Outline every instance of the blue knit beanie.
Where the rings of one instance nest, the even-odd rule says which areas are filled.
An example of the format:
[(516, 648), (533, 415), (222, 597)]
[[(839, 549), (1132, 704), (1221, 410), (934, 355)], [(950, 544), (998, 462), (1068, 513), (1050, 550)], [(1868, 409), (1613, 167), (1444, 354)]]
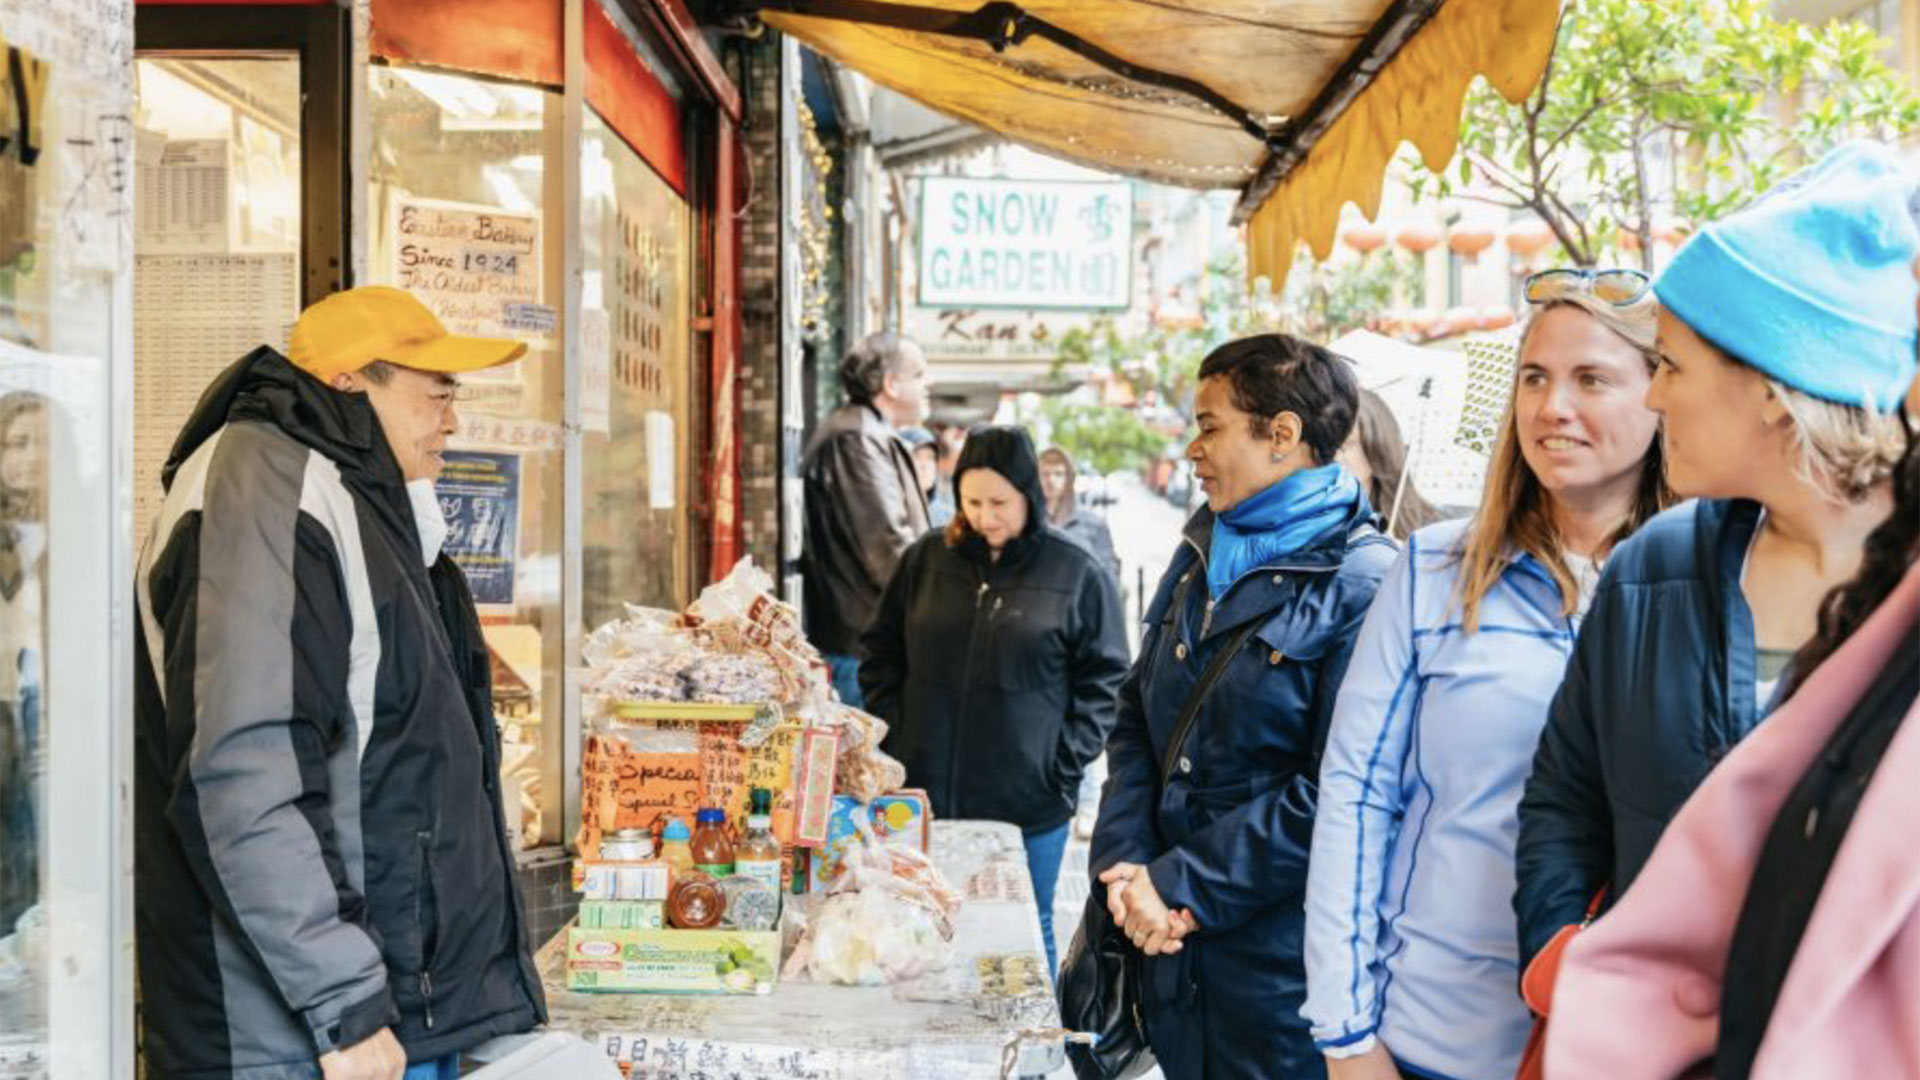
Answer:
[(1916, 281), (1911, 267), (1920, 251), (1920, 182), (1885, 145), (1864, 141), (1847, 144), (1779, 185), (1752, 206), (1706, 226), (1683, 247), (1653, 285), (1659, 302), (1699, 335), (1733, 357), (1795, 389), (1824, 400), (1885, 411), (1893, 409), (1914, 377), (1919, 329), (1916, 325)]

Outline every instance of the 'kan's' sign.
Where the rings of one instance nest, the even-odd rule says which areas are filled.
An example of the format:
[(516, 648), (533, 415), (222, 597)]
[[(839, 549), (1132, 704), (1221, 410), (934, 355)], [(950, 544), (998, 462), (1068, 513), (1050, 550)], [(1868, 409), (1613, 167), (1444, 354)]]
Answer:
[(992, 307), (1094, 309), (1128, 307), (1130, 297), (1132, 240), (1131, 186), (1123, 182), (1023, 181), (926, 176), (921, 182), (919, 266), (919, 303), (924, 306), (966, 308)]

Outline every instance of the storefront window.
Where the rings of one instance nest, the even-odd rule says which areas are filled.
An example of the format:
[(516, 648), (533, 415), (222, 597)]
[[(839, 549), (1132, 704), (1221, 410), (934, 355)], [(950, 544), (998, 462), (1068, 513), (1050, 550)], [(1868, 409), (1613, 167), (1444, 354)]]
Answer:
[(376, 67), (370, 73), (372, 146), (368, 278), (408, 289), (430, 306), (454, 333), (520, 338), (531, 345), (525, 360), (503, 369), (464, 376), (458, 436), (437, 489), (451, 528), (446, 548), (468, 573), (493, 657), (495, 708), (503, 743), (503, 782), (511, 829), (525, 847), (558, 842), (562, 830), (560, 769), (564, 648), (561, 607), (563, 488), (561, 421), (565, 380), (554, 299), (561, 246), (544, 212), (545, 145), (559, 112), (559, 96), (541, 89), (416, 68)]
[(283, 350), (300, 306), (300, 64), (296, 55), (242, 58), (142, 58), (135, 62), (135, 396), (135, 538), (143, 538), (164, 496), (159, 477), (175, 438), (202, 393), (220, 372), (261, 344)]
[(114, 712), (131, 641), (116, 620), (127, 547), (115, 514), (113, 393), (128, 344), (114, 317), (114, 298), (127, 258), (130, 81), (123, 65), (132, 27), (100, 8), (0, 0), (0, 91), (8, 105), (0, 114), (0, 351), (0, 1076), (108, 1076), (125, 1044), (113, 973), (125, 942), (114, 912), (125, 898), (118, 857), (125, 835), (120, 767), (130, 736)]
[(624, 602), (679, 610), (690, 599), (689, 416), (690, 392), (688, 302), (690, 212), (687, 204), (612, 130), (589, 109), (583, 131), (582, 191), (583, 515), (583, 611), (587, 630), (619, 616)]

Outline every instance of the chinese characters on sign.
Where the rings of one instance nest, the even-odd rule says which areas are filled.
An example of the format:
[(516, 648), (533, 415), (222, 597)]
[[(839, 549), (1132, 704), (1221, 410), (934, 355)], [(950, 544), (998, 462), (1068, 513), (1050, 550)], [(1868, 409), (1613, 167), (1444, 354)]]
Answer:
[(919, 254), (919, 304), (930, 307), (990, 307), (1108, 309), (1128, 307), (1132, 274), (1132, 202), (1130, 185), (1124, 182), (1017, 181), (950, 177), (923, 177)]

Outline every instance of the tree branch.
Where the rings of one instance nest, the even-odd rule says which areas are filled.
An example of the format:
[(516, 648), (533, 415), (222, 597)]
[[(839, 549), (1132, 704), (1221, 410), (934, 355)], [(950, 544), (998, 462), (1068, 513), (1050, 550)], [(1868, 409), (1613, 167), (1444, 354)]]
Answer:
[(1579, 129), (1583, 125), (1602, 109), (1614, 103), (1613, 98), (1598, 98), (1584, 110), (1555, 138), (1550, 142), (1544, 153), (1549, 157), (1554, 156)]

